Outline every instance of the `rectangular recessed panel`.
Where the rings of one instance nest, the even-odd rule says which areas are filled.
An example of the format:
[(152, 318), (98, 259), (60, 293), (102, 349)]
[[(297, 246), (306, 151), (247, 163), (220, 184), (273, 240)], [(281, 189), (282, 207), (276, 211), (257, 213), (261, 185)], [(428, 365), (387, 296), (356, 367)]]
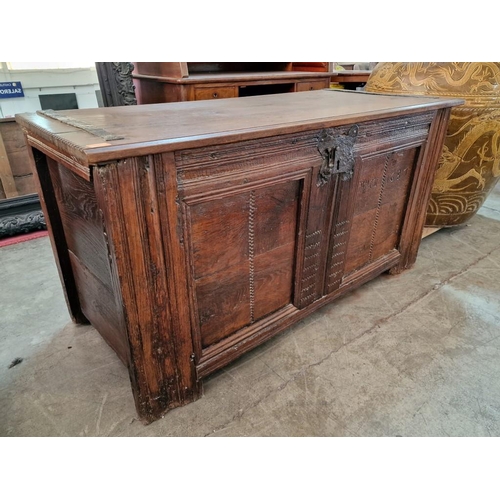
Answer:
[(91, 183), (83, 179), (61, 165), (57, 163), (57, 167), (51, 167), (51, 176), (64, 229), (65, 236), (68, 247), (88, 269), (104, 283), (111, 291), (112, 285), (111, 271), (108, 257), (108, 250), (105, 235), (105, 229), (99, 211), (96, 196)]
[(196, 318), (201, 336), (202, 346), (206, 347), (225, 338), (243, 327), (247, 326), (290, 303), (292, 297), (296, 233), (300, 186), (300, 181), (288, 181), (240, 193), (224, 195), (220, 198), (198, 202), (190, 206), (189, 213), (192, 264), (194, 283), (194, 295), (196, 306)]
[(255, 196), (255, 214), (254, 283), (254, 294), (253, 319), (256, 320), (290, 303), (292, 299), (294, 264), (300, 181), (291, 181), (256, 191)]
[(361, 169), (357, 191), (357, 199), (355, 205), (344, 273), (348, 274), (394, 250), (398, 246), (401, 226), (404, 218), (417, 149), (412, 148), (403, 150), (390, 152), (372, 157), (361, 162)]

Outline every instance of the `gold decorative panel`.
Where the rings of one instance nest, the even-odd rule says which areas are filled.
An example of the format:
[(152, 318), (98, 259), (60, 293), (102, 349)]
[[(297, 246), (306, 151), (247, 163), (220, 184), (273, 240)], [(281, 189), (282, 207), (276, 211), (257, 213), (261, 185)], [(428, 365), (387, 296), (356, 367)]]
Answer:
[(483, 63), (462, 62), (436, 63), (379, 63), (374, 69), (365, 87), (367, 92), (384, 93), (445, 96), (461, 98), (466, 101), (464, 105), (453, 108), (441, 157), (438, 166), (426, 218), (426, 225), (435, 227), (452, 226), (465, 223), (477, 212), (500, 177), (500, 63), (495, 62)]

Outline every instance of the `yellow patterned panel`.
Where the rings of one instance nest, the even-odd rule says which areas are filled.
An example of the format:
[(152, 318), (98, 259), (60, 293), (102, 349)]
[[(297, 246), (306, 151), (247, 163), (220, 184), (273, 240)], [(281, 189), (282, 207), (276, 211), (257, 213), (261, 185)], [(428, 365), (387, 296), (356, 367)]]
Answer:
[(483, 63), (453, 62), (455, 63), (379, 63), (374, 69), (365, 87), (367, 92), (458, 97), (465, 100), (465, 105), (453, 108), (443, 150), (438, 167), (427, 214), (426, 226), (450, 226), (464, 223), (476, 213), (500, 177), (500, 63), (493, 62)]

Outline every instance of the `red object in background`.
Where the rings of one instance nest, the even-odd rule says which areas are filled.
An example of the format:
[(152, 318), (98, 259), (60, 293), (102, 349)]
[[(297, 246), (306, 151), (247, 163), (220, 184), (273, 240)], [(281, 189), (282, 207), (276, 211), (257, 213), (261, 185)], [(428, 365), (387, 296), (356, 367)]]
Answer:
[(43, 230), (41, 231), (36, 231), (31, 233), (13, 236), (2, 239), (0, 239), (0, 248), (3, 247), (22, 242), (35, 239), (42, 237), (48, 236), (48, 230)]

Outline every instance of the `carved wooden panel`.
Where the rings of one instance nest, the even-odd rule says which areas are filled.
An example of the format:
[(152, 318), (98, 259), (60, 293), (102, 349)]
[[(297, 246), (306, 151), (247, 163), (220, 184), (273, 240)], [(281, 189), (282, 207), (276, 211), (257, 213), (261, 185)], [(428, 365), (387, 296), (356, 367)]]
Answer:
[(75, 279), (80, 306), (87, 319), (98, 328), (104, 338), (116, 351), (122, 361), (127, 362), (128, 356), (127, 338), (120, 329), (122, 322), (120, 302), (115, 295), (109, 257), (109, 248), (103, 219), (92, 183), (80, 177), (59, 163), (49, 159), (48, 168), (61, 219), (62, 228), (65, 238), (70, 263)]
[(96, 62), (95, 64), (102, 96), (104, 106), (108, 107), (128, 105), (136, 105), (137, 101), (135, 93), (135, 88), (133, 84), (132, 73), (134, 66), (131, 62)]
[(378, 154), (359, 162), (358, 166), (360, 171), (356, 188), (356, 194), (349, 239), (345, 256), (346, 264), (343, 272), (347, 274), (369, 264), (397, 247), (412, 175), (414, 169), (417, 149), (412, 148), (400, 151)]
[(111, 281), (111, 273), (108, 258), (108, 251), (102, 218), (97, 205), (96, 196), (92, 188), (92, 184), (78, 176), (58, 163), (53, 162), (50, 166), (50, 171), (66, 237), (68, 248), (82, 263), (110, 289), (112, 288)]
[[(310, 208), (311, 185), (316, 184), (322, 159), (318, 149), (318, 131), (291, 135), (177, 152), (178, 177), (185, 216), (185, 234), (190, 246), (192, 281), (192, 324), (202, 350), (253, 324), (288, 305), (300, 305), (301, 297), (309, 292), (301, 289), (312, 284), (316, 285), (315, 277), (301, 285), (302, 265), (297, 264), (320, 248), (322, 230), (312, 229), (323, 220), (318, 214), (325, 212), (325, 205), (330, 195), (326, 188), (316, 195), (317, 200), (311, 217), (305, 215)], [(268, 176), (271, 165), (276, 176)], [(308, 224), (307, 234), (303, 227)]]
[(340, 288), (346, 278), (382, 259), (394, 253), (398, 255), (399, 244), (414, 174), (421, 160), (422, 146), (426, 138), (433, 115), (425, 112), (410, 123), (404, 119), (387, 120), (373, 124), (364, 124), (358, 132), (354, 147), (356, 160), (354, 165), (352, 178), (338, 178), (335, 192), (329, 251), (326, 267), (325, 294), (329, 294)]
[(206, 347), (249, 325), (291, 303), (292, 297), (301, 181), (296, 179), (271, 184), (224, 195), (205, 198), (187, 206), (187, 219), (189, 234), (195, 317), (195, 327), (199, 331), (202, 347)]
[(325, 282), (323, 292), (324, 295), (330, 294), (340, 286), (344, 272), (344, 269), (347, 257), (347, 246), (349, 239), (352, 216), (352, 205), (354, 200), (351, 195), (353, 190), (352, 186), (359, 177), (359, 168), (354, 173), (354, 177), (345, 177), (337, 176), (337, 183), (335, 191), (335, 197), (333, 201), (333, 214), (330, 232), (330, 246), (325, 245), (328, 249), (328, 257), (325, 267)]

